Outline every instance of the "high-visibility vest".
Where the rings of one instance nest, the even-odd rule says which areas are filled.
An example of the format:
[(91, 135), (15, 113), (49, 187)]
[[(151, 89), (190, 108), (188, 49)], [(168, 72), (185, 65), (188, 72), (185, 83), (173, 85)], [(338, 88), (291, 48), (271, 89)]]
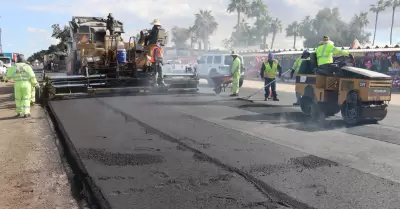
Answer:
[(316, 50), (316, 53), (318, 66), (325, 64), (328, 64), (333, 63), (333, 56), (336, 55), (346, 55), (350, 54), (348, 52), (343, 50), (336, 47), (331, 43), (324, 43), (326, 44), (319, 45)]
[(272, 69), (268, 61), (264, 62), (265, 67), (264, 76), (266, 78), (276, 78), (277, 70), (279, 62), (277, 60), (273, 60)]
[(300, 67), (303, 61), (305, 60), (309, 60), (309, 58), (306, 59), (302, 58), (297, 58), (299, 59), (295, 59), (297, 60), (295, 61), (293, 66), (292, 69), (294, 69), (296, 73), (298, 73), (300, 69)]
[(150, 52), (150, 62), (153, 63), (157, 60), (158, 57), (162, 57), (163, 56), (162, 53), (162, 48), (158, 46), (155, 46)]
[(16, 63), (16, 66), (14, 66), (10, 67), (7, 73), (6, 78), (7, 79), (12, 79), (15, 83), (22, 82), (30, 82), (31, 84), (35, 84), (37, 83), (35, 75), (33, 71), (34, 70), (28, 69), (31, 67), (24, 63)]

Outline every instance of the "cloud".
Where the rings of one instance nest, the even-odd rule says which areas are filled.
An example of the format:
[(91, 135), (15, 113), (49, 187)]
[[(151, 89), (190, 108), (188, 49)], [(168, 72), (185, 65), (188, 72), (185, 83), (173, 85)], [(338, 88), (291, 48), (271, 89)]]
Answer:
[[(142, 29), (149, 27), (149, 24), (153, 19), (158, 18), (165, 28), (169, 29), (174, 26), (187, 27), (193, 24), (195, 14), (201, 9), (211, 9), (219, 24), (219, 28), (211, 38), (211, 44), (214, 46), (220, 46), (223, 39), (228, 38), (236, 21), (236, 14), (229, 14), (225, 11), (230, 0), (203, 0), (199, 1), (179, 0), (87, 0), (83, 1), (79, 0), (54, 0), (53, 2), (39, 3), (24, 6), (27, 10), (58, 14), (65, 14), (73, 16), (99, 16), (104, 17), (111, 12), (116, 18), (124, 23), (125, 29), (128, 33), (125, 37), (133, 36)], [(286, 26), (294, 21), (300, 21), (305, 15), (315, 16), (319, 9), (326, 7), (332, 8), (338, 6), (340, 10), (342, 18), (347, 21), (356, 13), (369, 10), (369, 5), (376, 3), (376, 0), (303, 0), (263, 0), (267, 5), (272, 16), (278, 17)], [(380, 30), (377, 35), (385, 33), (390, 26), (391, 16), (391, 12), (389, 10), (380, 14), (378, 27)], [(276, 35), (275, 48), (291, 48), (293, 44), (292, 37), (286, 37), (284, 33)], [(374, 29), (374, 14), (369, 14), (370, 23), (368, 29)], [(301, 47), (302, 40), (298, 40), (297, 46)], [(271, 41), (271, 36), (269, 36), (267, 41), (269, 45)], [(400, 20), (395, 25), (395, 27), (400, 27)]]

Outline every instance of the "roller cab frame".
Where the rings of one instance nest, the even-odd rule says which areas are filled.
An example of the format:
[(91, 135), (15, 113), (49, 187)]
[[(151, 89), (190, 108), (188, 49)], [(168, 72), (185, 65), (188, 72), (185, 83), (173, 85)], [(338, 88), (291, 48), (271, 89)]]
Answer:
[(349, 58), (344, 56), (336, 58), (333, 64), (325, 65), (317, 67), (315, 53), (312, 53), (310, 60), (303, 61), (296, 79), (295, 92), (301, 95), (300, 104), (301, 110), (303, 114), (308, 115), (317, 120), (321, 120), (328, 116), (332, 116), (340, 112), (345, 122), (352, 125), (360, 123), (367, 120), (373, 120), (378, 121), (382, 120), (386, 117), (388, 104), (391, 99), (392, 80), (390, 76), (380, 73), (364, 69), (354, 67), (354, 61), (349, 62)]

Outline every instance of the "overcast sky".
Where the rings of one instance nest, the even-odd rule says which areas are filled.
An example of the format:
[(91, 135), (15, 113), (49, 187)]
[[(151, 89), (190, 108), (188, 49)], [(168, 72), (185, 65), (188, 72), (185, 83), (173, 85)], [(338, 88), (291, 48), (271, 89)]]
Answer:
[[(179, 0), (67, 0), (17, 0), (18, 4), (13, 1), (2, 2), (2, 11), (0, 25), (3, 29), (2, 43), (4, 52), (19, 52), (30, 54), (38, 50), (47, 48), (49, 44), (57, 42), (50, 37), (51, 31), (50, 25), (55, 23), (64, 24), (71, 20), (71, 15), (82, 16), (105, 16), (110, 12), (125, 25), (126, 36), (134, 35), (143, 28), (150, 27), (149, 23), (155, 18), (159, 19), (165, 28), (169, 29), (176, 25), (182, 27), (187, 27), (194, 23), (194, 14), (201, 9), (211, 9), (220, 25), (217, 32), (211, 38), (212, 47), (221, 45), (221, 41), (229, 36), (237, 19), (236, 14), (225, 13), (229, 0), (203, 0), (199, 1)], [(263, 0), (268, 4), (271, 15), (277, 17), (282, 20), (285, 26), (294, 21), (299, 21), (306, 15), (314, 16), (319, 9), (326, 7), (339, 7), (343, 19), (348, 20), (356, 13), (369, 10), (369, 5), (377, 2), (377, 0), (274, 0)], [(391, 11), (389, 10), (380, 15), (377, 36), (377, 44), (387, 44), (389, 39)], [(275, 44), (276, 48), (292, 48), (292, 38), (286, 38), (284, 34), (279, 34)], [(400, 17), (399, 21), (395, 24), (394, 43), (400, 42)], [(370, 13), (369, 17), (371, 24), (367, 27), (373, 31), (375, 17)], [(268, 44), (272, 40), (268, 36)], [(301, 47), (301, 41), (297, 46)]]

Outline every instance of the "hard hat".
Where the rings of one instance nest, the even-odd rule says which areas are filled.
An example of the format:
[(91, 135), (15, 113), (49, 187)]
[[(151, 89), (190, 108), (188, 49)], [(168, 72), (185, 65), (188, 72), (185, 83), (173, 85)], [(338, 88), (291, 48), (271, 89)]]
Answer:
[(238, 54), (234, 51), (232, 51), (231, 54), (231, 56), (238, 56), (240, 54)]
[(272, 53), (268, 53), (268, 57), (269, 59), (273, 59), (274, 58), (274, 54)]
[(16, 58), (16, 62), (19, 63), (26, 62), (26, 60), (23, 54), (18, 54)]
[(330, 38), (327, 36), (323, 36), (323, 41), (330, 41)]
[(161, 23), (157, 20), (159, 19), (154, 19), (152, 23), (150, 24), (155, 25), (161, 25)]

